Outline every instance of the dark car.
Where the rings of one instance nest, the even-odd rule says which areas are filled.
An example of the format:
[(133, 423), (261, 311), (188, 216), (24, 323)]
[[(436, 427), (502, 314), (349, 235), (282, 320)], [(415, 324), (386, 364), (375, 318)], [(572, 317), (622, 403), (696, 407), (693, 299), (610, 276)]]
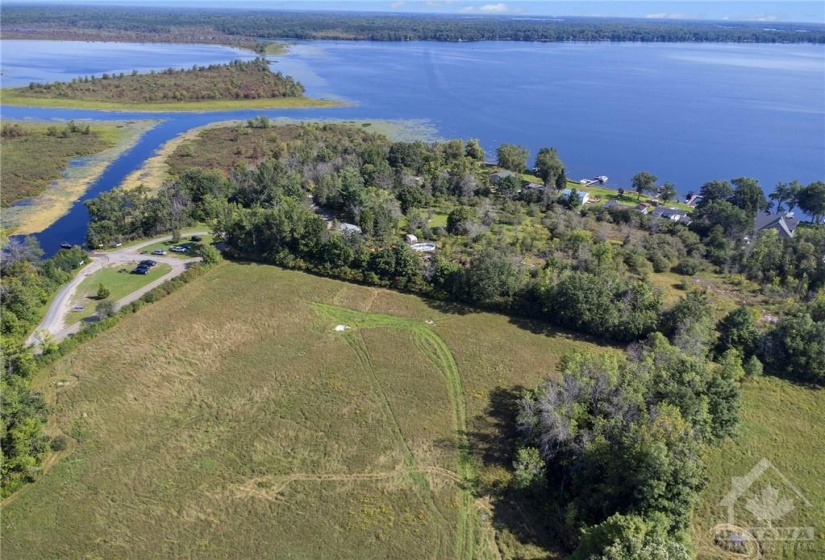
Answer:
[(149, 273), (149, 268), (145, 267), (137, 267), (131, 272), (134, 274), (138, 274), (145, 275)]
[(193, 236), (192, 235), (191, 240), (195, 242), (199, 242), (202, 241), (202, 237), (200, 236)]
[(144, 260), (140, 262), (138, 266), (141, 267), (150, 268), (156, 265), (157, 263), (156, 261), (152, 260)]

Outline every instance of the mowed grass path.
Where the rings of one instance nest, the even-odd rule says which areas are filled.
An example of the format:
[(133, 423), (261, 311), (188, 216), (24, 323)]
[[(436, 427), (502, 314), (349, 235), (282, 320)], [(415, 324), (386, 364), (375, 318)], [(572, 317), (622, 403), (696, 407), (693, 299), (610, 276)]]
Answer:
[[(592, 346), (565, 335), (516, 327), (507, 317), (463, 310), (438, 311), (419, 298), (257, 265), (224, 264), (176, 293), (130, 317), (40, 374), (36, 386), (47, 390), (53, 413), (50, 432), (67, 434), (77, 441), (74, 450), (2, 510), (2, 555), (15, 558), (103, 557), (108, 558), (496, 558), (492, 526), (479, 514), (473, 481), (487, 468), (467, 442), (467, 433), (489, 429), (490, 396), (498, 387), (533, 386), (552, 370), (563, 353)], [(340, 333), (334, 328), (341, 323), (354, 327)]]

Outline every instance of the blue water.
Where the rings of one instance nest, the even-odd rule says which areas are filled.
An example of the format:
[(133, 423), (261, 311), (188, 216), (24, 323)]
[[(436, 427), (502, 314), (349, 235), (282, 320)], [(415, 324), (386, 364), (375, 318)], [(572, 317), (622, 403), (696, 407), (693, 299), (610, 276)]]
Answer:
[[(161, 118), (165, 121), (142, 138), (132, 150), (113, 163), (81, 201), (114, 187), (165, 141), (188, 129), (214, 121), (250, 118), (259, 114), (300, 118), (372, 118), (428, 120), (443, 137), (478, 137), (491, 158), (500, 142), (525, 144), (533, 154), (542, 146), (556, 146), (572, 179), (608, 175), (612, 186), (627, 186), (633, 174), (644, 169), (675, 183), (683, 194), (709, 180), (749, 176), (757, 178), (768, 192), (777, 182), (798, 179), (804, 183), (825, 179), (825, 47), (810, 45), (631, 44), (429, 43), (310, 42), (297, 44), (288, 56), (278, 57), (274, 67), (304, 82), (309, 96), (332, 97), (356, 102), (354, 108), (149, 114), (2, 107), (4, 118)], [(35, 65), (41, 80), (63, 79), (67, 76), (145, 68), (183, 67), (252, 56), (224, 47), (180, 45), (121, 45), (120, 51), (107, 44), (3, 41), (2, 46), (3, 85), (16, 85)], [(84, 206), (78, 202), (69, 214), (38, 236), (47, 252), (64, 240), (75, 243), (83, 241), (87, 217)], [(48, 52), (61, 52), (51, 60)]]

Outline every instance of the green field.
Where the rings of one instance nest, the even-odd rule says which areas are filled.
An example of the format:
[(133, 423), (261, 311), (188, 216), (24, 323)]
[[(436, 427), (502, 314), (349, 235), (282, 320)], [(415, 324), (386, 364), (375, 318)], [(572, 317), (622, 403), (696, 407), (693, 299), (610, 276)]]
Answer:
[(85, 319), (94, 315), (97, 303), (97, 290), (101, 283), (110, 290), (109, 300), (116, 301), (143, 287), (166, 274), (171, 270), (171, 266), (160, 262), (146, 275), (130, 274), (136, 265), (125, 265), (104, 268), (93, 273), (79, 285), (71, 306), (84, 306), (82, 311), (71, 311), (67, 314), (65, 324), (69, 325)]
[(54, 462), (42, 478), (11, 498), (2, 510), (2, 556), (12, 558), (120, 557), (275, 558), (497, 558), (494, 538), (519, 557), (546, 558), (534, 538), (526, 538), (479, 490), (509, 476), (502, 462), (490, 460), (480, 443), (500, 436), (492, 399), (504, 389), (533, 386), (553, 369), (561, 354), (594, 346), (538, 324), (516, 323), (507, 317), (428, 303), (418, 298), (258, 265), (224, 264), (156, 305), (148, 306), (39, 374), (34, 384), (46, 391), (54, 415), (48, 431), (68, 434), (75, 442), (70, 453)]
[[(765, 559), (825, 559), (825, 429), (825, 391), (795, 385), (789, 382), (773, 378), (762, 378), (745, 384), (742, 420), (738, 438), (710, 451), (706, 459), (709, 481), (694, 517), (693, 535), (698, 547), (699, 559), (724, 558), (712, 544), (713, 529), (727, 521), (727, 510), (718, 504), (732, 488), (731, 477), (743, 477), (763, 459), (767, 459), (778, 471), (769, 470), (756, 480), (734, 509), (735, 523), (750, 527), (761, 525), (748, 512), (748, 500), (758, 496), (769, 485), (779, 492), (777, 501), (788, 500), (793, 509), (773, 520), (773, 527), (814, 527), (814, 541), (762, 541)], [(801, 494), (801, 498), (782, 480), (777, 471)], [(729, 556), (726, 558), (751, 558), (747, 556)]]

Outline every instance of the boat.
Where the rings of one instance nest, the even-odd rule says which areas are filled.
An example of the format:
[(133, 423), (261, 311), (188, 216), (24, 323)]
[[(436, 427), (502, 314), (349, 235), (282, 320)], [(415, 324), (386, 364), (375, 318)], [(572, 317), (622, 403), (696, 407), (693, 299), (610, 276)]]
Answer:
[(594, 180), (602, 184), (606, 183), (608, 181), (608, 177), (603, 175), (593, 178), (595, 179)]
[(72, 247), (72, 245), (70, 243), (66, 242), (62, 242), (59, 246), (63, 249), (71, 249)]

